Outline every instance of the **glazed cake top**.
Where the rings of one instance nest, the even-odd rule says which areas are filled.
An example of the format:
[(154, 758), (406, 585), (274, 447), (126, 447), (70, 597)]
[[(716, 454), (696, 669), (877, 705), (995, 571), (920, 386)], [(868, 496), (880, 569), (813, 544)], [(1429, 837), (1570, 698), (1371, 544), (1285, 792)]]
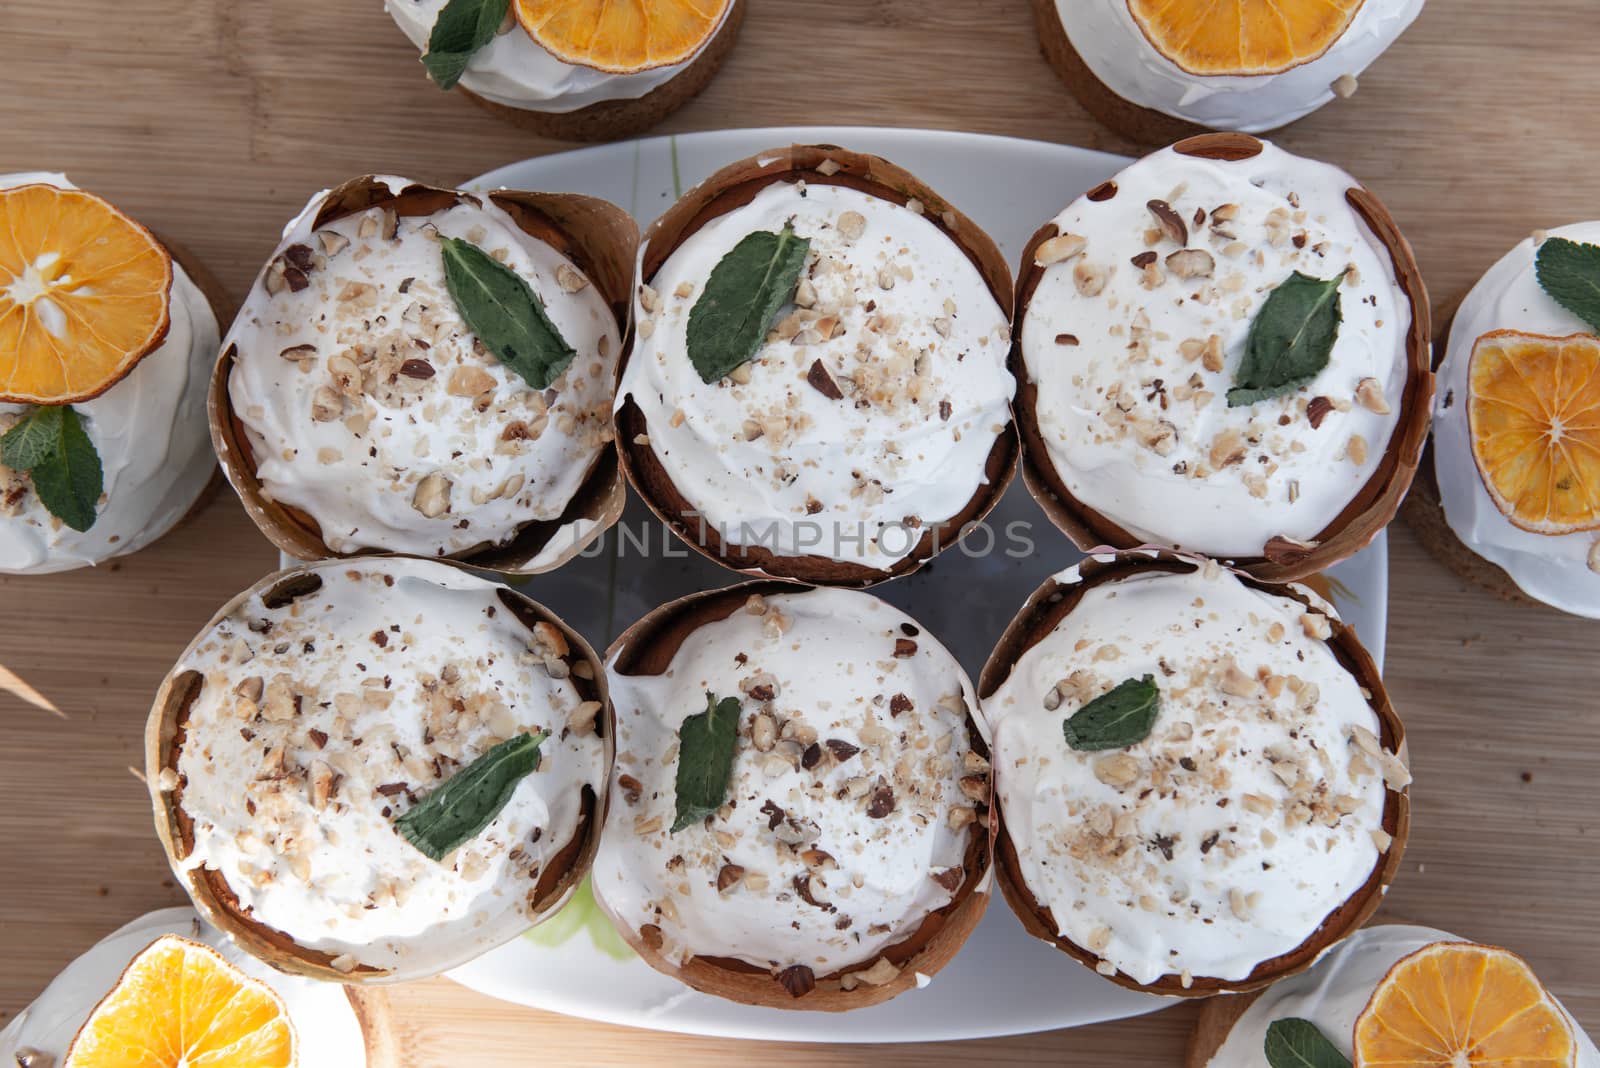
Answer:
[[(1166, 975), (1242, 981), (1260, 963), (1295, 950), (1367, 880), (1390, 844), (1382, 828), (1387, 783), (1398, 789), (1410, 780), (1402, 761), (1379, 746), (1380, 724), (1358, 680), (1337, 660), (1327, 641), (1333, 609), (1257, 591), (1213, 563), (1186, 573), (1149, 571), (1090, 587), (1057, 626), (1018, 659), (1005, 683), (982, 705), (994, 742), (997, 794), (1027, 889), (1051, 913), (1060, 935), (1101, 958), (1101, 970), (1149, 984)], [(1148, 737), (1119, 749), (1081, 750), (1069, 746), (1063, 724), (1089, 702), (1127, 680), (1149, 676), (1159, 691), (1158, 713)], [(1079, 582), (1075, 568), (1056, 577), (1065, 586)]]
[[(653, 924), (664, 956), (679, 963), (691, 956), (728, 957), (777, 970), (801, 964), (820, 976), (846, 968), (861, 974), (854, 982), (886, 982), (897, 973), (878, 954), (910, 936), (929, 913), (949, 903), (962, 884), (970, 835), (982, 833), (974, 804), (987, 798), (987, 762), (971, 748), (966, 715), (976, 705), (971, 685), (950, 653), (900, 611), (865, 593), (821, 589), (752, 599), (727, 618), (704, 624), (687, 636), (663, 675), (647, 676), (608, 671), (618, 715), (617, 789), (595, 869), (595, 892), (633, 932)], [(708, 692), (743, 702), (731, 786), (720, 812), (674, 833), (680, 728), (687, 716), (706, 711)]]
[[(605, 750), (594, 728), (600, 702), (583, 700), (571, 676), (566, 639), (546, 622), (530, 628), (506, 607), (498, 586), (446, 565), (414, 560), (329, 562), (311, 569), (321, 587), (277, 608), (259, 591), (198, 639), (179, 665), (203, 681), (188, 712), (176, 770), (163, 773), (162, 790), (180, 789), (177, 802), (193, 821), (193, 848), (185, 864), (217, 871), (254, 919), (289, 935), (298, 945), (334, 955), (336, 967), (407, 968), (530, 924), (539, 876), (579, 829), (583, 788), (603, 790)], [(546, 730), (537, 771), (523, 779), (500, 814), (470, 842), (435, 862), (399, 834), (393, 820), (501, 741)]]
[[(765, 544), (780, 556), (816, 555), (886, 570), (917, 545), (925, 530), (959, 514), (985, 482), (985, 463), (998, 435), (1007, 431), (1014, 381), (1005, 368), (1010, 323), (975, 264), (920, 210), (842, 185), (774, 182), (749, 202), (707, 222), (674, 249), (639, 295), (637, 335), (618, 393), (618, 407), (630, 398), (644, 413), (649, 446), (683, 497), (732, 545)], [(686, 353), (689, 316), (713, 269), (736, 244), (754, 231), (780, 232), (787, 224), (811, 245), (793, 305), (750, 361), (719, 381), (705, 383)]]
[[(1059, 235), (1039, 246), (1034, 260), (1044, 268), (1020, 324), (1027, 377), (1037, 386), (1036, 417), (1050, 463), (1074, 498), (1146, 541), (1229, 558), (1260, 556), (1272, 536), (1311, 542), (1336, 518), (1377, 471), (1397, 424), (1407, 378), (1411, 311), (1388, 251), (1345, 198), (1356, 182), (1342, 170), (1264, 145), (1258, 155), (1242, 161), (1215, 161), (1164, 150), (1132, 164), (1105, 187), (1116, 193), (1081, 197), (1054, 219)], [(1255, 320), (1272, 294), (1296, 273), (1324, 281), (1342, 277), (1336, 296), (1342, 318), (1325, 367), (1309, 382), (1281, 396), (1229, 406)]]
[[(525, 231), (486, 195), (424, 216), (400, 216), (382, 205), (312, 228), (327, 194), (319, 194), (287, 229), (285, 239), (256, 282), (226, 340), (238, 350), (228, 387), (234, 413), (243, 425), (264, 495), (311, 515), (329, 548), (339, 553), (371, 548), (441, 557), (507, 541), (529, 522), (559, 518), (611, 436), (612, 377), (620, 348), (619, 328), (605, 300), (574, 263)], [(522, 276), (575, 356), (563, 373), (542, 391), (495, 358), (468, 327), (445, 281), (441, 236), (466, 240)], [(392, 177), (384, 179), (397, 193), (412, 183)]]

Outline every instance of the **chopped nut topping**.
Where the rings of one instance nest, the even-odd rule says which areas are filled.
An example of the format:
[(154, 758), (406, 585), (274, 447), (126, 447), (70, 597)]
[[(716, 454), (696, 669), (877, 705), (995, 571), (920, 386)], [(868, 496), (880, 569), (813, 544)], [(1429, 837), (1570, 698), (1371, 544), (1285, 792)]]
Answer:
[(813, 972), (809, 967), (802, 965), (794, 965), (779, 972), (778, 981), (792, 997), (799, 998), (811, 992), (815, 987), (815, 981)]
[(1133, 784), (1139, 778), (1140, 766), (1138, 759), (1126, 753), (1117, 753), (1097, 759), (1093, 766), (1094, 774), (1099, 781), (1109, 786), (1120, 788)]
[(1385, 397), (1381, 383), (1375, 378), (1368, 377), (1360, 380), (1356, 390), (1356, 397), (1363, 407), (1377, 414), (1390, 414), (1392, 410)]
[(563, 262), (558, 267), (556, 273), (556, 280), (561, 289), (568, 293), (576, 293), (587, 287), (589, 283), (587, 278), (568, 263)]
[(900, 970), (886, 958), (880, 957), (870, 968), (859, 972), (851, 973), (857, 980), (875, 986), (882, 986), (894, 981), (900, 975)]
[(1174, 275), (1184, 279), (1213, 277), (1215, 262), (1211, 253), (1200, 249), (1182, 249), (1167, 256), (1165, 260), (1167, 267)]
[(1315, 640), (1325, 640), (1331, 636), (1331, 626), (1327, 616), (1317, 612), (1306, 612), (1299, 617), (1302, 629), (1306, 636)]
[(1104, 268), (1086, 261), (1080, 261), (1074, 268), (1074, 282), (1079, 293), (1086, 297), (1098, 296), (1104, 289), (1108, 277)]
[(726, 863), (719, 870), (716, 883), (719, 893), (724, 893), (737, 887), (745, 877), (746, 872), (744, 867), (736, 864)]
[(821, 360), (819, 359), (813, 362), (806, 376), (808, 383), (820, 393), (832, 400), (843, 400), (843, 393)]
[(1333, 404), (1327, 397), (1317, 396), (1310, 399), (1307, 408), (1307, 417), (1313, 429), (1319, 429), (1322, 422), (1333, 409)]
[(1063, 233), (1042, 242), (1035, 250), (1034, 259), (1037, 266), (1047, 266), (1074, 258), (1082, 253), (1086, 246), (1086, 239), (1081, 236), (1068, 233)]
[(427, 518), (434, 519), (449, 511), (452, 481), (438, 472), (434, 472), (422, 479), (415, 490), (412, 501), (413, 508)]
[(1188, 241), (1188, 229), (1183, 219), (1167, 202), (1158, 199), (1149, 201), (1147, 206), (1160, 228), (1167, 238), (1181, 246), (1186, 245)]

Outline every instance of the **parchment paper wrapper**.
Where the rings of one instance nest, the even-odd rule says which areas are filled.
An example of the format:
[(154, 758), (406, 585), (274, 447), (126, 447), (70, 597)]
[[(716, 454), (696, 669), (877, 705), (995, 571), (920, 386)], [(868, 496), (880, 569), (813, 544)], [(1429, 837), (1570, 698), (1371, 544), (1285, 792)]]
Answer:
[[(586, 786), (581, 818), (571, 841), (546, 867), (533, 891), (538, 896), (531, 915), (509, 907), (489, 917), (469, 938), (425, 952), (420, 949), (403, 967), (387, 970), (360, 964), (349, 972), (332, 966), (333, 955), (296, 944), (292, 937), (253, 918), (221, 874), (211, 869), (186, 865), (194, 843), (192, 818), (183, 808), (183, 780), (170, 792), (160, 789), (162, 770), (177, 770), (189, 710), (206, 683), (200, 673), (181, 668), (211, 631), (260, 592), (268, 603), (287, 603), (321, 588), (322, 574), (337, 574), (345, 565), (334, 559), (272, 573), (225, 604), (195, 638), (160, 685), (145, 730), (145, 771), (153, 805), (156, 829), (175, 877), (203, 916), (253, 956), (285, 973), (350, 984), (389, 983), (425, 978), (462, 965), (544, 921), (564, 904), (590, 869), (604, 824), (608, 796), (592, 797)], [(512, 589), (495, 587), (501, 604), (530, 630), (539, 621), (560, 629), (570, 649), (561, 659), (571, 665), (583, 662), (589, 666), (589, 680), (574, 673), (570, 680), (585, 700), (598, 700), (603, 705), (595, 725), (604, 742), (604, 772), (609, 780), (614, 756), (615, 721), (601, 661), (584, 639), (547, 608)]]
[[(1400, 867), (1410, 828), (1410, 803), (1407, 791), (1388, 789), (1381, 826), (1393, 839), (1366, 882), (1324, 921), (1311, 937), (1290, 952), (1260, 963), (1246, 979), (1231, 981), (1196, 975), (1186, 989), (1177, 974), (1166, 974), (1151, 984), (1140, 984), (1119, 971), (1108, 980), (1127, 989), (1168, 996), (1195, 998), (1257, 990), (1309, 968), (1319, 954), (1361, 927), (1374, 914)], [(1155, 550), (1095, 554), (1079, 564), (1079, 581), (1068, 586), (1047, 578), (1009, 625), (981, 673), (978, 686), (980, 701), (989, 700), (1008, 678), (1021, 656), (1041, 641), (1074, 609), (1088, 589), (1134, 575), (1154, 571), (1185, 573), (1205, 564), (1204, 558)], [(1006, 833), (1002, 812), (997, 805), (999, 837), (996, 853), (997, 878), (1008, 903), (1031, 935), (1050, 943), (1092, 970), (1100, 961), (1097, 955), (1061, 936), (1049, 909), (1039, 903), (1022, 879), (1016, 848)], [(1379, 721), (1381, 746), (1408, 761), (1404, 728), (1389, 699), (1376, 666), (1350, 627), (1330, 614), (1331, 636), (1326, 640), (1338, 660), (1371, 695), (1369, 703)], [(1272, 584), (1234, 570), (1247, 587), (1323, 609), (1321, 598), (1303, 586)]]
[[(917, 974), (932, 977), (953, 958), (980, 920), (991, 894), (990, 865), (995, 839), (992, 782), (988, 802), (978, 805), (979, 819), (970, 826), (962, 883), (951, 902), (928, 915), (912, 935), (879, 954), (900, 969), (895, 979), (879, 986), (851, 977), (874, 966), (877, 957), (826, 975), (795, 976), (793, 967), (779, 974), (732, 958), (691, 956), (680, 966), (663, 956), (659, 930), (633, 928), (607, 903), (601, 883), (592, 883), (595, 899), (620, 935), (650, 966), (698, 991), (745, 1004), (781, 1009), (839, 1012), (881, 1003), (917, 986)], [(618, 675), (658, 675), (665, 671), (685, 639), (699, 628), (741, 611), (749, 598), (804, 592), (782, 581), (752, 581), (681, 597), (648, 613), (623, 632), (606, 651), (606, 661)], [(967, 720), (972, 749), (987, 758), (990, 751), (973, 708)]]
[[(626, 322), (638, 235), (632, 216), (606, 201), (581, 195), (502, 190), (480, 195), (413, 184), (396, 193), (374, 175), (350, 180), (328, 193), (314, 218), (312, 230), (373, 207), (391, 208), (400, 217), (427, 216), (481, 196), (507, 212), (523, 232), (546, 243), (574, 262), (603, 296), (620, 326)], [(601, 449), (582, 485), (557, 520), (530, 520), (506, 545), (481, 545), (452, 557), (461, 562), (514, 577), (548, 572), (571, 560), (619, 519), (625, 499), (624, 481), (618, 469), (614, 445)], [(304, 511), (267, 499), (257, 478), (253, 455), (241, 423), (233, 412), (228, 386), (237, 346), (225, 345), (213, 371), (208, 408), (212, 438), (223, 470), (255, 524), (279, 550), (303, 561), (367, 555), (409, 555), (367, 551), (337, 554), (324, 543), (317, 522)], [(247, 311), (263, 283), (258, 276), (244, 305)], [(283, 251), (281, 244), (268, 264)]]
[[(709, 221), (750, 202), (764, 187), (779, 181), (847, 186), (902, 206), (913, 199), (922, 203), (924, 216), (950, 238), (977, 268), (1001, 309), (1011, 309), (1013, 292), (1010, 271), (997, 245), (986, 233), (915, 176), (881, 158), (829, 145), (797, 145), (766, 151), (728, 165), (691, 189), (647, 229), (640, 255), (639, 281), (650, 281), (673, 251)], [(930, 527), (910, 553), (886, 570), (816, 555), (779, 556), (764, 547), (725, 545), (713, 523), (702, 524), (649, 445), (639, 440), (647, 431), (643, 412), (630, 398), (617, 413), (617, 441), (627, 478), (655, 515), (691, 548), (711, 560), (746, 575), (825, 585), (863, 588), (916, 571), (933, 556), (957, 542), (962, 527), (981, 521), (1000, 500), (1014, 473), (1018, 448), (1013, 421), (998, 437), (985, 463), (986, 482), (958, 514), (936, 527)], [(619, 378), (633, 352), (631, 340), (619, 365)], [(818, 167), (829, 161), (839, 169), (825, 175)]]
[[(1429, 426), (1434, 385), (1430, 354), (1431, 325), (1427, 292), (1410, 246), (1383, 205), (1359, 184), (1346, 191), (1346, 200), (1389, 252), (1396, 280), (1410, 304), (1411, 320), (1406, 336), (1407, 378), (1403, 394), (1394, 400), (1400, 417), (1376, 472), (1335, 518), (1307, 544), (1278, 535), (1268, 539), (1262, 555), (1228, 561), (1257, 578), (1275, 582), (1294, 581), (1326, 569), (1368, 545), (1394, 517), (1417, 470)], [(1022, 478), (1051, 521), (1084, 552), (1105, 544), (1121, 549), (1135, 548), (1147, 541), (1070, 495), (1047, 450), (1037, 420), (1037, 387), (1028, 379), (1021, 351), (1029, 302), (1047, 268), (1034, 264), (1035, 249), (1058, 232), (1052, 221), (1035, 233), (1024, 250), (1020, 267), (1011, 368), (1019, 384), (1016, 416), (1023, 443)], [(1180, 153), (1206, 159), (1234, 161), (1249, 159), (1261, 152), (1262, 142), (1246, 134), (1220, 133), (1197, 136), (1174, 145)], [(1114, 179), (1085, 194), (1092, 200), (1106, 200), (1117, 195)]]

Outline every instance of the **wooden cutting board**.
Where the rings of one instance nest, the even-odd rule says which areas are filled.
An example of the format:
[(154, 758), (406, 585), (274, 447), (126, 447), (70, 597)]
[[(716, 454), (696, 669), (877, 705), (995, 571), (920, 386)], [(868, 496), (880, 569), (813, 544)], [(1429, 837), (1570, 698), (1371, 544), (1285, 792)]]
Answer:
[[(236, 301), (285, 222), (313, 191), (359, 173), (384, 170), (449, 184), (518, 158), (569, 148), (522, 133), (427, 85), (411, 48), (373, 0), (141, 0), (4, 0), (0, 15), (0, 171), (60, 168), (203, 258)], [(1408, 917), (1522, 951), (1589, 1029), (1600, 1028), (1600, 929), (1591, 911), (1600, 868), (1595, 819), (1600, 743), (1599, 625), (1503, 602), (1457, 581), (1396, 526), (1387, 681), (1409, 728), (1416, 771), (1414, 836), (1393, 897)], [(0, 873), (0, 1022), (19, 1010), (65, 962), (134, 914), (180, 901), (155, 841), (143, 789), (131, 776), (149, 697), (172, 660), (216, 607), (274, 565), (273, 554), (226, 490), (190, 525), (148, 551), (96, 572), (0, 582), (0, 663), (63, 711), (60, 719), (0, 689), (0, 827), (8, 858)], [(1594, 0), (1431, 0), (1417, 25), (1363, 80), (1358, 93), (1279, 136), (1286, 148), (1341, 163), (1383, 196), (1413, 242), (1436, 302), (1454, 297), (1512, 243), (1533, 229), (1600, 215), (1600, 79), (1592, 74), (1600, 11)], [(1129, 152), (1084, 115), (1039, 56), (1026, 0), (952, 3), (935, 0), (753, 0), (741, 42), (709, 90), (659, 131), (813, 123), (919, 126), (1007, 134)], [(1178, 1065), (1196, 1009), (1185, 1006), (1135, 1021), (1017, 1039), (895, 1048), (771, 1046), (631, 1031), (505, 1006), (438, 980), (387, 991), (389, 1026), (406, 1068), (501, 1068), (529, 1064), (736, 1066), (755, 1059), (823, 1065)], [(984, 991), (973, 991), (971, 1012), (982, 1017)]]

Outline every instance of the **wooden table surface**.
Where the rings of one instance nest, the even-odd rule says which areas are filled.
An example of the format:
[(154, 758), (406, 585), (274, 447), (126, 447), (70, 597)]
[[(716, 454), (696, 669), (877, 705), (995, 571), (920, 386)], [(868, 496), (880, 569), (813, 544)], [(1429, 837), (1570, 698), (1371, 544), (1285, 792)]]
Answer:
[[(568, 147), (528, 136), (427, 85), (411, 48), (373, 0), (73, 0), (4, 0), (0, 5), (0, 170), (61, 169), (201, 257), (237, 300), (288, 218), (314, 190), (375, 169), (448, 185), (510, 161)], [(1411, 732), (1416, 829), (1391, 901), (1394, 912), (1522, 952), (1588, 1029), (1600, 1031), (1600, 927), (1593, 918), (1600, 864), (1595, 838), (1600, 742), (1596, 624), (1498, 600), (1453, 578), (1399, 525), (1393, 530), (1388, 684)], [(0, 663), (61, 709), (61, 719), (0, 690), (0, 1024), (23, 1007), (62, 966), (112, 928), (151, 908), (182, 902), (154, 837), (145, 790), (132, 774), (151, 693), (175, 656), (219, 604), (273, 566), (275, 556), (225, 489), (196, 520), (147, 551), (93, 572), (0, 581)], [(1600, 82), (1591, 69), (1600, 23), (1596, 0), (1549, 0), (1531, 11), (1505, 0), (1432, 0), (1417, 25), (1362, 79), (1360, 92), (1277, 137), (1288, 149), (1340, 163), (1381, 194), (1413, 242), (1435, 300), (1445, 305), (1512, 243), (1535, 228), (1600, 216)], [(753, 0), (742, 40), (709, 90), (657, 132), (808, 123), (870, 124), (984, 131), (1129, 152), (1081, 111), (1040, 57), (1025, 0)], [(1176, 1065), (1194, 1015), (1190, 1006), (1131, 1022), (1012, 1039), (933, 1046), (770, 1048), (603, 1026), (500, 1004), (438, 979), (392, 993), (411, 1068), (528, 1063), (730, 1065), (788, 1054), (812, 1063)], [(972, 1013), (982, 1014), (984, 991), (972, 991)]]

